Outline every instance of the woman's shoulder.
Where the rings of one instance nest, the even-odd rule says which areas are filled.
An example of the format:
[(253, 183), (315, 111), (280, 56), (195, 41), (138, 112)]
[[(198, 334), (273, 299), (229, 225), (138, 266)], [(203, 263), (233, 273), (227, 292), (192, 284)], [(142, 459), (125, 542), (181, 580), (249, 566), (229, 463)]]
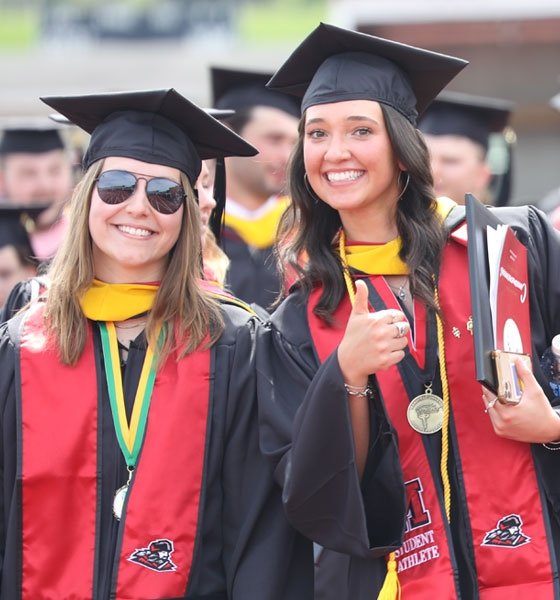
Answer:
[(292, 288), (290, 292), (274, 312), (269, 322), (269, 327), (278, 331), (283, 338), (290, 343), (296, 346), (308, 343), (310, 335), (308, 321), (308, 311), (309, 293), (300, 286)]

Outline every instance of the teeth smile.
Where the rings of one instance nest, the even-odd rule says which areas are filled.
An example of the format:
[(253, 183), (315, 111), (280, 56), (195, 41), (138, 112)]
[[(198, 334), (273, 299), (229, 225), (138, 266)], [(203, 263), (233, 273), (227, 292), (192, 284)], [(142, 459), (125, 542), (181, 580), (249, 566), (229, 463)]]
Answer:
[(149, 237), (152, 233), (150, 230), (142, 229), (124, 225), (118, 225), (117, 228), (121, 231), (128, 234), (137, 236), (142, 237)]
[(363, 173), (363, 171), (353, 170), (341, 172), (327, 172), (326, 176), (329, 182), (353, 181), (359, 178)]

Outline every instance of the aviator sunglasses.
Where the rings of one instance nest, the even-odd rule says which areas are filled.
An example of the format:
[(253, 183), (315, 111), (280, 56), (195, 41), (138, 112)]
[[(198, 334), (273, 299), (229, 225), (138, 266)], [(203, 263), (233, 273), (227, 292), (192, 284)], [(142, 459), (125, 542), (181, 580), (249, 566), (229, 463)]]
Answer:
[(101, 173), (95, 180), (98, 194), (102, 201), (108, 204), (113, 205), (122, 203), (129, 199), (134, 193), (139, 179), (146, 181), (146, 196), (151, 206), (161, 214), (171, 214), (176, 212), (182, 205), (186, 194), (181, 184), (166, 178), (154, 178), (140, 177), (130, 172), (122, 170), (109, 170)]

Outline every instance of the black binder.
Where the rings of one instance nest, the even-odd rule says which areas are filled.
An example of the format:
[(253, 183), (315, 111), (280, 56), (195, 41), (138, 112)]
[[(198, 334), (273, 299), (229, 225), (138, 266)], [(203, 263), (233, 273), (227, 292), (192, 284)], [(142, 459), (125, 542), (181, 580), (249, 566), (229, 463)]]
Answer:
[(489, 291), (489, 273), (487, 239), (486, 229), (488, 225), (496, 228), (501, 222), (495, 215), (471, 194), (466, 194), (465, 199), (468, 243), (468, 257), (474, 340), (476, 379), (493, 392), (497, 394), (498, 385), (497, 376), (492, 353), (495, 349)]

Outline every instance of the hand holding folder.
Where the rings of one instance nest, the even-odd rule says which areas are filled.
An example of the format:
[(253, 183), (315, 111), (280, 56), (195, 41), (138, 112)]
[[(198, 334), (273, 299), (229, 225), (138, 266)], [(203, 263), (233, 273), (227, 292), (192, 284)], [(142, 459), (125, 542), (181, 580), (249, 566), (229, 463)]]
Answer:
[(468, 193), (466, 201), (469, 271), (473, 317), (476, 375), (477, 379), (496, 394), (502, 403), (518, 403), (521, 397), (522, 389), (515, 365), (515, 359), (520, 358), (531, 368), (530, 352), (531, 342), (528, 283), (527, 249), (516, 237), (512, 229), (502, 224), (496, 216), (473, 196)]

